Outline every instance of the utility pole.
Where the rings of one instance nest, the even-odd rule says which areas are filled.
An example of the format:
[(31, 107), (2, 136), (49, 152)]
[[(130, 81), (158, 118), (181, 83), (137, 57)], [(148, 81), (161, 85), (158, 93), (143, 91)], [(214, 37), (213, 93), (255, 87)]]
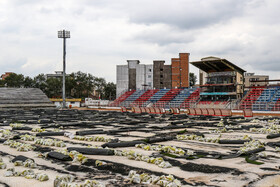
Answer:
[(63, 81), (62, 92), (63, 104), (63, 108), (66, 108), (65, 93), (65, 77), (66, 61), (66, 39), (69, 38), (70, 38), (70, 31), (60, 30), (62, 31), (58, 31), (58, 38), (63, 38)]

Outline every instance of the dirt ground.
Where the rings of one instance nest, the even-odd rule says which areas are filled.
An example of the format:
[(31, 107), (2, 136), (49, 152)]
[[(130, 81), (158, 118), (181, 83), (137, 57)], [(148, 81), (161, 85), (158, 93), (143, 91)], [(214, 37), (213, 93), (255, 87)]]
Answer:
[[(280, 133), (280, 127), (278, 118), (269, 116), (246, 119), (238, 116), (232, 117), (190, 116), (183, 114), (176, 115), (168, 114), (144, 114), (124, 113), (117, 111), (73, 110), (40, 110), (18, 111), (1, 111), (0, 116), (0, 155), (6, 165), (6, 169), (0, 169), (0, 186), (24, 187), (53, 186), (57, 176), (73, 175), (76, 183), (84, 183), (86, 179), (98, 181), (102, 186), (149, 186), (153, 184), (137, 183), (133, 182), (128, 176), (130, 171), (134, 170), (139, 174), (146, 173), (150, 175), (160, 176), (172, 174), (184, 186), (280, 186), (279, 168), (280, 164), (279, 156), (280, 136), (270, 139), (267, 135)], [(20, 155), (33, 159), (37, 166), (31, 169), (36, 173), (42, 173), (48, 175), (48, 180), (42, 182), (33, 178), (29, 180), (23, 176), (5, 176), (8, 168), (13, 168), (19, 173), (30, 168), (22, 166), (15, 166), (12, 160)], [(83, 154), (88, 160), (83, 164), (78, 161), (65, 160), (48, 156), (49, 152), (57, 152), (70, 147), (82, 148)], [(169, 162), (170, 167), (165, 168), (159, 167), (159, 165), (136, 159), (140, 154), (149, 158), (163, 158), (164, 162)], [(223, 145), (220, 140), (243, 140), (248, 142), (261, 141), (261, 147), (255, 144), (244, 151), (240, 152), (241, 148), (244, 147), (244, 142), (235, 144), (230, 141)], [(58, 147), (54, 145), (39, 145), (35, 139), (52, 139), (48, 141), (64, 142), (65, 147)], [(155, 147), (159, 150), (147, 150), (134, 145), (141, 144)], [(26, 144), (33, 146), (33, 150), (23, 151), (16, 150)], [(22, 138), (27, 135), (36, 138), (30, 141)], [(20, 143), (7, 145), (9, 140)], [(113, 153), (122, 152), (122, 156)], [(101, 150), (96, 152), (97, 147)], [(197, 137), (192, 139), (189, 137)]]

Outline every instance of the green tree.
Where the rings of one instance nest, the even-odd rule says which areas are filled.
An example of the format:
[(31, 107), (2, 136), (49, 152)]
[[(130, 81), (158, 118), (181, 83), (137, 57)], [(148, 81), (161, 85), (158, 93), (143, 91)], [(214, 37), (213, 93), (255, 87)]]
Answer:
[(34, 81), (31, 77), (27, 76), (24, 78), (23, 86), (26, 88), (29, 88), (34, 87)]
[(37, 88), (41, 89), (45, 94), (47, 89), (46, 76), (44, 74), (40, 74), (36, 76), (35, 76), (33, 80), (34, 82), (34, 87)]
[(5, 81), (1, 79), (0, 82), (0, 87), (5, 87)]
[(62, 93), (62, 83), (61, 79), (57, 78), (50, 78), (46, 80), (46, 92), (45, 90), (46, 95), (50, 98), (57, 98), (61, 97)]
[(194, 86), (196, 84), (197, 78), (197, 77), (194, 73), (190, 72), (189, 75), (189, 82), (190, 86)]
[(66, 76), (65, 81), (65, 86), (66, 96), (76, 97), (75, 92), (76, 83), (74, 73), (72, 73), (68, 76)]
[(116, 84), (112, 82), (109, 82), (105, 85), (104, 90), (104, 99), (109, 100), (115, 100), (116, 98)]
[(72, 96), (79, 98), (83, 98), (88, 97), (93, 94), (94, 84), (95, 77), (90, 74), (84, 73), (80, 71), (71, 74), (69, 79), (71, 79), (68, 81), (71, 88), (71, 92), (73, 92)]
[(94, 82), (94, 88), (97, 92), (100, 99), (104, 99), (103, 98), (105, 94), (104, 89), (106, 85), (106, 82), (104, 78), (101, 78), (95, 77)]
[(4, 81), (7, 87), (23, 87), (24, 85), (24, 76), (21, 74), (12, 73), (7, 77), (6, 77)]

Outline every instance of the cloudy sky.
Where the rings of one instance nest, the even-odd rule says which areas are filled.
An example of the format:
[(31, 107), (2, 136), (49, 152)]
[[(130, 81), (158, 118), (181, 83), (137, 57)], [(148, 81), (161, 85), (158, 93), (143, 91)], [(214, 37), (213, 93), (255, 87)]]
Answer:
[[(126, 59), (138, 59), (144, 64), (151, 64), (153, 60), (165, 60), (166, 64), (170, 64), (170, 59), (178, 56), (180, 52), (190, 52), (190, 61), (195, 61), (207, 56), (214, 56), (225, 58), (243, 68), (248, 72), (254, 72), (258, 74), (268, 74), (273, 79), (280, 79), (280, 0), (274, 0), (133, 0), (5, 0), (0, 0), (0, 73), (8, 71), (34, 76), (40, 73), (51, 73), (58, 70), (62, 70), (62, 39), (57, 39), (57, 31), (62, 29), (71, 30), (71, 38), (67, 40), (67, 72), (83, 71), (99, 77), (103, 77), (108, 81), (116, 82), (116, 64), (126, 64)], [(192, 66), (191, 71), (197, 73), (198, 69)]]

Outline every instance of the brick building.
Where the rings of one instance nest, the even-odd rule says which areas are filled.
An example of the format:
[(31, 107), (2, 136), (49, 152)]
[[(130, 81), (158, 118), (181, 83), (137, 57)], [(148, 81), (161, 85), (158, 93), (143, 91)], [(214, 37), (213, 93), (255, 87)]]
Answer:
[(165, 65), (165, 61), (161, 60), (154, 60), (152, 64), (147, 65), (141, 64), (139, 60), (127, 60), (127, 65), (117, 65), (117, 97), (125, 91), (130, 90), (137, 90), (158, 89), (162, 89), (166, 88), (167, 89), (185, 87), (189, 87), (189, 53), (180, 53), (178, 58), (171, 58), (171, 65)]

